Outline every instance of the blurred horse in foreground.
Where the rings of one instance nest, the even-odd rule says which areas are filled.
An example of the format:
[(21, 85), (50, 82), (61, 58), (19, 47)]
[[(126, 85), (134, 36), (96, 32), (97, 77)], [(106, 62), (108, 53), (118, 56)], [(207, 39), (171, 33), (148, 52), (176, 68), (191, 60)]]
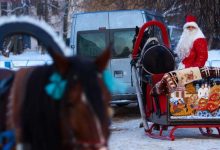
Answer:
[[(0, 140), (4, 150), (14, 147), (18, 150), (71, 150), (75, 149), (82, 150), (107, 150), (107, 144), (110, 132), (109, 131), (110, 118), (108, 112), (109, 103), (111, 99), (111, 95), (109, 92), (103, 79), (103, 72), (112, 53), (109, 46), (95, 61), (87, 60), (77, 56), (73, 57), (65, 57), (54, 39), (42, 28), (24, 20), (18, 17), (18, 24), (15, 19), (11, 23), (0, 25), (0, 31), (4, 28), (5, 34), (9, 34), (13, 33), (13, 25), (17, 27), (15, 33), (28, 33), (41, 40), (45, 45), (54, 62), (52, 65), (39, 66), (27, 68), (23, 68), (14, 73), (13, 71), (9, 71), (2, 79), (6, 79), (7, 83), (4, 87), (8, 86), (0, 100), (1, 108), (5, 108), (1, 114), (0, 123), (1, 127)], [(47, 36), (47, 41), (40, 38)], [(0, 72), (1, 75), (6, 70), (2, 69)], [(21, 26), (27, 25), (25, 29)]]

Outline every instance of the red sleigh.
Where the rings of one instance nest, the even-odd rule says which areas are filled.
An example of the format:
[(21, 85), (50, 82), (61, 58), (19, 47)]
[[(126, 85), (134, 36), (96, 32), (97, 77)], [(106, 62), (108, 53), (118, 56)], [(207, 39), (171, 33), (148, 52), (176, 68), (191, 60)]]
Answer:
[[(147, 135), (153, 138), (173, 140), (175, 139), (174, 133), (176, 129), (185, 128), (198, 128), (202, 135), (217, 137), (220, 138), (220, 72), (218, 68), (190, 68), (182, 71), (174, 70), (175, 66), (175, 60), (170, 48), (167, 32), (165, 27), (161, 22), (155, 21), (151, 21), (146, 23), (141, 27), (136, 39), (132, 56), (134, 61), (138, 58), (138, 63), (132, 65), (133, 79), (133, 83), (135, 84), (141, 117), (143, 122), (144, 129)], [(150, 46), (145, 45), (141, 52), (139, 50), (146, 29), (148, 28), (148, 33), (151, 26), (156, 26), (160, 28), (162, 35), (164, 45), (157, 43)], [(203, 84), (208, 85), (208, 93), (203, 88)], [(213, 131), (217, 129), (217, 134)], [(150, 127), (148, 123), (152, 123)], [(180, 82), (182, 82), (180, 87)]]

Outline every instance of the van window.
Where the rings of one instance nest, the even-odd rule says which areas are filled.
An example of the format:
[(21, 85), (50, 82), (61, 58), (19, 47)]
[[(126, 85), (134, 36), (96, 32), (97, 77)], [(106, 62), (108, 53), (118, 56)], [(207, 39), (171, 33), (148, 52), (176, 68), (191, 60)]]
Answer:
[(102, 53), (102, 52), (106, 46), (106, 41), (107, 41), (106, 37), (106, 33), (105, 32), (95, 31), (84, 31), (82, 32), (78, 32), (77, 37), (77, 51), (78, 55), (82, 56), (91, 57), (93, 58), (97, 56)]
[(177, 29), (173, 29), (172, 36), (172, 37), (176, 37), (180, 38), (180, 37), (182, 33), (182, 29), (181, 29), (175, 28)]
[(182, 31), (183, 29), (179, 27), (170, 25), (171, 26), (168, 26), (170, 38), (171, 44), (172, 49), (175, 49), (178, 42), (182, 33)]
[(112, 53), (113, 58), (128, 58), (131, 53), (132, 49), (132, 41), (134, 37), (135, 32), (134, 29), (128, 29), (126, 30), (112, 30), (111, 33), (111, 38), (113, 38), (114, 44), (114, 50), (113, 55)]

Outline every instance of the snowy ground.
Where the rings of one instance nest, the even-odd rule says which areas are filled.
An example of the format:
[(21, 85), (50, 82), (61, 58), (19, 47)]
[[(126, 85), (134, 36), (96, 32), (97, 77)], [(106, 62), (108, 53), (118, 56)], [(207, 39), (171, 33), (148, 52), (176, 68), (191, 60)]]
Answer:
[(132, 111), (134, 112), (134, 107), (128, 107), (123, 109), (127, 109), (127, 113), (128, 115), (127, 116), (124, 110), (124, 114), (113, 118), (113, 123), (111, 127), (112, 131), (111, 137), (109, 142), (110, 150), (220, 150), (220, 139), (203, 136), (200, 133), (198, 129), (180, 129), (176, 130), (175, 134), (176, 138), (175, 141), (162, 140), (149, 138), (144, 132), (143, 128), (139, 128), (139, 124), (141, 120), (139, 118), (139, 114), (133, 115), (129, 115)]
[(47, 53), (43, 54), (36, 50), (25, 50), (22, 54), (16, 55), (12, 55), (14, 54), (10, 53), (9, 57), (5, 57), (1, 55), (0, 58), (0, 67), (4, 67), (3, 68), (6, 66), (5, 62), (8, 63), (11, 69), (18, 69), (22, 67), (33, 66), (39, 65), (48, 64), (52, 63), (52, 59), (51, 58)]
[(1, 56), (1, 60), (6, 60), (4, 61), (9, 60), (51, 60), (51, 57), (45, 52), (46, 53), (42, 53), (38, 50), (25, 50), (23, 53), (15, 55), (12, 53), (10, 53), (9, 57)]

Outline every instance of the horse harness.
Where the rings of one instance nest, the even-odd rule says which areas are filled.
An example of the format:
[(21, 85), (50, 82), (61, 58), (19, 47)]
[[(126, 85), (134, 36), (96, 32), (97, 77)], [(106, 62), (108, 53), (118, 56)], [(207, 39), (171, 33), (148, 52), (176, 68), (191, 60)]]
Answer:
[[(80, 57), (75, 57), (75, 59), (73, 59), (72, 64), (71, 64), (74, 69), (70, 69), (66, 76), (65, 77), (68, 82), (67, 83), (67, 87), (71, 84), (77, 83), (77, 82), (81, 81), (83, 89), (84, 92), (85, 90), (85, 95), (82, 96), (85, 97), (81, 99), (81, 102), (88, 106), (90, 110), (91, 110), (96, 123), (96, 128), (97, 128), (100, 141), (91, 141), (77, 140), (74, 135), (74, 131), (70, 130), (69, 135), (71, 141), (70, 141), (73, 146), (79, 148), (89, 148), (100, 149), (104, 147), (107, 147), (107, 142), (104, 137), (101, 128), (101, 120), (102, 120), (101, 116), (98, 115), (101, 114), (96, 112), (100, 107), (98, 109), (91, 106), (94, 102), (89, 101), (95, 98), (94, 97), (93, 95), (97, 95), (99, 94), (101, 89), (100, 88), (98, 84), (98, 78), (102, 78), (102, 77), (98, 72), (94, 65), (92, 65), (93, 63), (84, 64), (81, 60)], [(98, 86), (95, 91), (95, 93), (90, 91), (92, 90), (87, 87), (91, 85), (91, 83), (89, 84), (88, 80), (93, 77), (92, 82), (92, 86)], [(88, 70), (82, 70), (82, 65), (90, 65), (86, 67), (90, 69)], [(63, 96), (63, 98), (67, 97), (67, 95), (68, 91), (66, 90)], [(80, 64), (78, 65), (73, 65), (76, 64), (78, 63)], [(65, 125), (68, 127), (68, 124)], [(80, 61), (82, 64), (79, 63)], [(66, 128), (69, 129), (71, 128)]]
[(11, 86), (12, 83), (15, 75), (14, 74), (10, 76), (1, 80), (0, 81), (0, 98), (6, 93)]

